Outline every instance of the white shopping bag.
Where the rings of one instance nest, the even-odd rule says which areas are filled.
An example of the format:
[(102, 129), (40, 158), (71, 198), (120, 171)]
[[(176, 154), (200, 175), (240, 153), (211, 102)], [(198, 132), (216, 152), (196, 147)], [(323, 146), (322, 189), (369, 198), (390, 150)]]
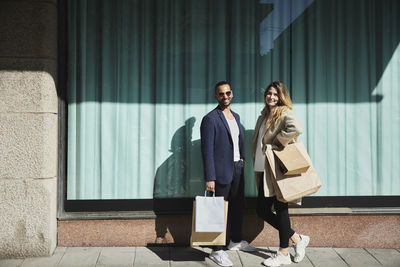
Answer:
[(196, 196), (195, 199), (196, 210), (195, 219), (195, 232), (225, 232), (225, 216), (224, 197), (215, 197), (215, 191), (212, 197), (207, 197), (205, 191), (205, 196)]

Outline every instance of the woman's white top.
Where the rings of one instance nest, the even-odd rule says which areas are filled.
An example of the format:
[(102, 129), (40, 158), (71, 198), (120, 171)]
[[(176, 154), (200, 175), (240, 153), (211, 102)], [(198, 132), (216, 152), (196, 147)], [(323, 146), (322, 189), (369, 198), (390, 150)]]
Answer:
[(260, 127), (258, 134), (257, 144), (256, 149), (254, 165), (254, 171), (257, 172), (264, 172), (265, 166), (265, 155), (263, 151), (263, 145), (262, 141), (263, 135), (265, 129), (265, 125), (266, 119), (264, 119)]
[(235, 162), (240, 160), (239, 141), (239, 128), (235, 119), (229, 120), (231, 119), (227, 119), (227, 120), (230, 130), (232, 138), (234, 151), (234, 160)]

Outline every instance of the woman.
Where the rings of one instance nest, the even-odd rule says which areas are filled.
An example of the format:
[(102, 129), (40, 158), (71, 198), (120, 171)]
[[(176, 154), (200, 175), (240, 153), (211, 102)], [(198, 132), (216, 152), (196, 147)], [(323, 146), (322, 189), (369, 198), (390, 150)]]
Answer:
[[(305, 257), (305, 249), (309, 242), (310, 238), (304, 235), (300, 235), (291, 229), (288, 211), (288, 203), (284, 203), (277, 200), (275, 194), (271, 181), (269, 166), (265, 153), (266, 149), (271, 149), (274, 147), (281, 147), (296, 141), (302, 130), (301, 126), (292, 110), (292, 103), (287, 90), (283, 83), (279, 81), (273, 81), (266, 89), (264, 96), (265, 106), (258, 119), (256, 125), (252, 143), (252, 150), (255, 174), (256, 174), (258, 188), (257, 215), (263, 219), (279, 231), (280, 246), (278, 252), (263, 262), (267, 266), (278, 266), (291, 263), (291, 259), (288, 252), (289, 238), (292, 242), (296, 253), (294, 257), (294, 262), (299, 262)], [(273, 205), (276, 214), (271, 211)]]

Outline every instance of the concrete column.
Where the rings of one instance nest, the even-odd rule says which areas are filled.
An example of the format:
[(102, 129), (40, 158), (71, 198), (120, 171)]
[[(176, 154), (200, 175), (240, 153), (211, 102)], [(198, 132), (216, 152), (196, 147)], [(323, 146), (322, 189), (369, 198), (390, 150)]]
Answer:
[(57, 143), (58, 103), (56, 87), (57, 59), (57, 0), (42, 1), (38, 0), (0, 0), (0, 7), (0, 258), (10, 258), (51, 255), (56, 247), (57, 227), (56, 211), (57, 197)]

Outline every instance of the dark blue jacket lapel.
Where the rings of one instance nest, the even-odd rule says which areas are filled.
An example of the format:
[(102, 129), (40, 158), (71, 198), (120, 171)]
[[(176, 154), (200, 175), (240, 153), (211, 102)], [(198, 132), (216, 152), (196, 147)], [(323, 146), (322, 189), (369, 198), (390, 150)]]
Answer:
[[(231, 139), (231, 143), (232, 141), (232, 137), (229, 126), (225, 117), (222, 111), (218, 108), (216, 109), (219, 116), (224, 125), (228, 132)], [(236, 121), (236, 118), (235, 119)]]

